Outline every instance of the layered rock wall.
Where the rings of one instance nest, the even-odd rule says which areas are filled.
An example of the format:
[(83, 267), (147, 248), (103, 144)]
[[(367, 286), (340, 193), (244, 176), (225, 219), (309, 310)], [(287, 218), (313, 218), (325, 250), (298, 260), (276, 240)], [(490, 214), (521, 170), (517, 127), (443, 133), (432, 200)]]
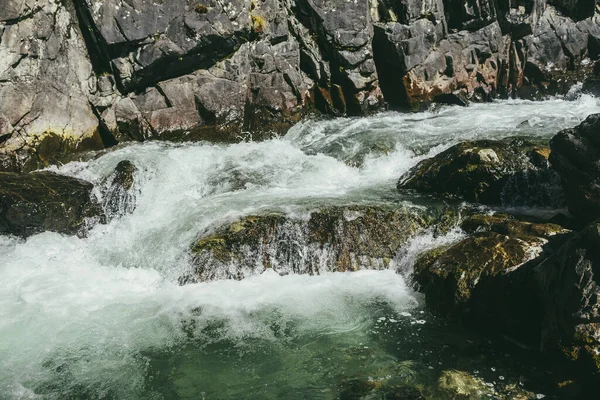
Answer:
[(461, 0), (153, 0), (4, 0), (0, 12), (0, 163), (2, 170), (31, 170), (54, 162), (66, 153), (109, 146), (123, 141), (156, 139), (177, 140), (238, 140), (251, 132), (254, 139), (282, 132), (307, 113), (318, 112), (330, 115), (362, 115), (385, 108), (417, 109), (432, 101), (459, 103), (502, 96), (530, 97), (565, 92), (576, 82), (589, 80), (594, 74), (594, 63), (600, 56), (600, 24), (594, 0), (515, 1)]

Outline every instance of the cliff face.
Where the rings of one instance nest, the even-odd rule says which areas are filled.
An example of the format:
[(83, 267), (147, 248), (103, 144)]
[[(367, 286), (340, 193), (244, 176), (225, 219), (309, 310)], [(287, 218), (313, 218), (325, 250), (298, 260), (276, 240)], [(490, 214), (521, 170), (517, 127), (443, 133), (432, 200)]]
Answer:
[(513, 1), (471, 0), (21, 0), (2, 0), (0, 11), (0, 170), (31, 170), (51, 163), (66, 153), (112, 145), (120, 141), (156, 139), (187, 140), (211, 139), (232, 140), (249, 131), (256, 135), (283, 131), (307, 112), (317, 111), (332, 115), (363, 115), (382, 108), (415, 109), (430, 101), (459, 103), (487, 100), (495, 96), (531, 97), (568, 91), (572, 84), (593, 77), (595, 61), (600, 57), (600, 20), (594, 0)]

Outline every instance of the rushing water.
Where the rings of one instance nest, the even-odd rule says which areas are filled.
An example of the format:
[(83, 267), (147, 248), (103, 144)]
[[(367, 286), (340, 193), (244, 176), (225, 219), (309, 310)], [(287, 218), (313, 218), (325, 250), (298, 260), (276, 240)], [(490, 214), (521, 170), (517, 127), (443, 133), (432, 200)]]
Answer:
[[(87, 179), (100, 186), (120, 160), (131, 160), (138, 168), (135, 212), (92, 228), (86, 238), (68, 237), (46, 232), (24, 240), (0, 236), (0, 399), (89, 399), (308, 398), (327, 399), (346, 396), (364, 386), (379, 388), (418, 387), (428, 398), (440, 398), (435, 385), (441, 372), (452, 368), (470, 372), (488, 384), (490, 397), (510, 392), (511, 384), (541, 393), (549, 390), (533, 358), (520, 356), (432, 317), (423, 309), (422, 298), (410, 289), (403, 277), (392, 270), (281, 277), (270, 272), (241, 281), (221, 281), (179, 286), (176, 279), (189, 269), (187, 250), (196, 237), (243, 215), (268, 210), (302, 213), (325, 204), (387, 203), (423, 207), (427, 205), (397, 192), (394, 185), (401, 174), (421, 160), (463, 140), (520, 136), (544, 142), (562, 128), (575, 126), (589, 114), (600, 111), (600, 101), (585, 95), (573, 101), (557, 100), (543, 102), (511, 101), (461, 107), (448, 107), (417, 114), (386, 113), (368, 118), (302, 122), (284, 137), (260, 143), (246, 142), (232, 145), (147, 143), (124, 146), (88, 162), (75, 162), (58, 168), (58, 172)], [(405, 271), (419, 252), (441, 241), (457, 240), (459, 231), (438, 239), (424, 231), (399, 252), (397, 262)]]

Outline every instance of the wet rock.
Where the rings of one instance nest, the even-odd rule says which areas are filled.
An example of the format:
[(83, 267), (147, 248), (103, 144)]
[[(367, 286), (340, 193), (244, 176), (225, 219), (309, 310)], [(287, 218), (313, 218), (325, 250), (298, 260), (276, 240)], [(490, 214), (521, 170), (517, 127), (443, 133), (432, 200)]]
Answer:
[(503, 235), (519, 237), (538, 237), (548, 239), (558, 235), (567, 233), (569, 230), (564, 228), (560, 225), (553, 223), (543, 223), (520, 220), (506, 214), (495, 214), (491, 215), (481, 214), (477, 214), (468, 217), (461, 223), (461, 227), (466, 233), (471, 234), (482, 232), (495, 232)]
[(542, 324), (542, 345), (545, 350), (559, 350), (578, 367), (580, 373), (590, 380), (597, 379), (600, 374), (600, 222), (593, 223), (567, 242), (558, 252), (534, 268), (535, 283), (540, 293), (544, 309)]
[(45, 231), (50, 231), (72, 235), (85, 233), (88, 219), (102, 217), (101, 209), (92, 194), (93, 187), (91, 183), (74, 178), (47, 172), (25, 174), (0, 173), (0, 233), (26, 237)]
[(454, 370), (447, 370), (442, 373), (438, 380), (438, 388), (449, 395), (454, 399), (465, 399), (490, 397), (495, 394), (493, 389), (487, 386), (481, 378), (477, 378), (468, 373), (469, 372)]
[(393, 208), (373, 206), (349, 206), (345, 207), (328, 207), (312, 213), (304, 218), (275, 214), (246, 217), (199, 239), (192, 247), (191, 254), (194, 269), (192, 280), (203, 281), (217, 279), (239, 279), (271, 269), (280, 274), (317, 274), (328, 271), (352, 271), (362, 269), (380, 269), (387, 268), (399, 248), (418, 230), (428, 223), (414, 211)]
[(550, 162), (561, 178), (570, 212), (583, 221), (591, 221), (600, 217), (600, 167), (598, 163), (600, 156), (600, 114), (595, 114), (590, 116), (576, 128), (564, 130), (555, 136), (550, 143), (552, 150), (550, 157)]
[(105, 214), (108, 219), (117, 218), (121, 217), (134, 211), (136, 207), (137, 196), (139, 195), (139, 191), (135, 185), (135, 178), (138, 171), (137, 167), (131, 162), (127, 160), (123, 160), (116, 165), (114, 172), (102, 183), (102, 201)]
[(486, 204), (497, 204), (509, 206), (527, 206), (560, 207), (564, 204), (558, 176), (550, 167), (548, 161), (549, 149), (536, 146), (520, 140), (506, 141), (483, 141), (460, 143), (431, 158), (421, 162), (402, 177), (398, 183), (398, 189), (411, 189), (423, 193), (433, 193), (446, 196), (457, 196), (471, 202)]
[(472, 233), (470, 237), (450, 247), (434, 249), (421, 255), (415, 264), (413, 278), (420, 291), (425, 293), (428, 307), (439, 313), (471, 323), (481, 329), (502, 333), (518, 341), (532, 345), (539, 343), (539, 323), (542, 313), (542, 304), (536, 294), (532, 277), (532, 267), (556, 251), (571, 232), (557, 225), (519, 221), (507, 215), (474, 215), (463, 222), (462, 226), (465, 231)]

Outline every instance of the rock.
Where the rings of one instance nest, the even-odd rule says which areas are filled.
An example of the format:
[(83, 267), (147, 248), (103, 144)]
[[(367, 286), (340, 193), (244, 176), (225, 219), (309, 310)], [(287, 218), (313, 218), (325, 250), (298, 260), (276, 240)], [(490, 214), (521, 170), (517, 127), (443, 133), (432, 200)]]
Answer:
[(393, 400), (424, 400), (425, 396), (416, 388), (408, 385), (396, 385), (385, 382), (363, 379), (352, 379), (339, 384), (338, 394), (337, 398), (341, 400), (353, 400), (367, 398), (381, 398)]
[(71, 1), (4, 0), (0, 12), (0, 170), (11, 171), (28, 171), (53, 164), (63, 156), (76, 151), (103, 148), (98, 120), (89, 103), (90, 87), (95, 85), (95, 76)]
[(373, 34), (371, 23), (371, 3), (367, 1), (323, 0), (299, 0), (292, 9), (299, 22), (303, 24), (315, 37), (320, 52), (328, 63), (326, 70), (330, 72), (330, 82), (323, 82), (318, 93), (321, 94), (324, 108), (334, 112), (360, 115), (377, 109), (384, 103), (379, 86), (371, 45)]
[(519, 237), (536, 237), (548, 239), (557, 235), (567, 233), (568, 230), (555, 223), (544, 223), (521, 220), (506, 214), (495, 214), (491, 215), (479, 214), (474, 214), (463, 220), (461, 227), (466, 233), (471, 234), (482, 232), (495, 232), (503, 235)]
[(135, 185), (135, 178), (138, 171), (137, 167), (131, 161), (125, 160), (118, 163), (113, 173), (105, 179), (102, 185), (102, 202), (105, 215), (109, 219), (118, 218), (133, 212), (137, 206), (136, 201), (139, 194), (139, 190)]
[(117, 141), (156, 139), (182, 141), (196, 140), (241, 141), (243, 132), (252, 132), (252, 139), (260, 139), (283, 133), (308, 110), (310, 103), (310, 91), (314, 83), (301, 70), (300, 45), (287, 26), (279, 23), (287, 18), (287, 10), (272, 0), (254, 5), (251, 14), (256, 22), (268, 17), (269, 21), (252, 43), (243, 43), (224, 60), (216, 60), (211, 64), (192, 73), (159, 82), (141, 92), (119, 97), (107, 108), (100, 111), (102, 121), (114, 134)]
[(539, 291), (544, 309), (542, 324), (542, 347), (547, 350), (559, 350), (578, 367), (579, 372), (590, 379), (597, 379), (600, 374), (600, 222), (595, 221), (562, 246), (561, 250), (534, 268), (535, 285)]
[(567, 0), (512, 2), (449, 0), (259, 0), (173, 0), (167, 1), (123, 0), (6, 0), (0, 12), (0, 170), (29, 171), (61, 161), (67, 153), (108, 147), (127, 140), (226, 141), (269, 138), (282, 133), (304, 116), (315, 112), (338, 116), (364, 115), (387, 108), (418, 110), (433, 102), (459, 104), (511, 96), (534, 98), (565, 93), (578, 81), (589, 91), (598, 86), (600, 50), (600, 17), (592, 0)]
[(79, 10), (86, 27), (93, 36), (93, 42), (103, 44), (91, 50), (98, 53), (98, 58), (110, 64), (120, 88), (125, 92), (147, 88), (161, 81), (214, 65), (215, 61), (224, 58), (239, 48), (241, 44), (249, 40), (252, 31), (249, 2), (245, 0), (236, 0), (225, 3), (213, 0), (193, 2), (185, 0), (173, 0), (165, 2), (146, 2), (142, 0), (135, 0), (123, 3), (119, 0), (107, 0), (100, 2), (77, 1)]
[(577, 83), (586, 81), (592, 74), (593, 64), (588, 57), (592, 54), (595, 41), (600, 37), (600, 27), (598, 16), (592, 16), (588, 19), (577, 22), (562, 16), (552, 7), (548, 6), (541, 16), (532, 34), (523, 37), (523, 45), (527, 53), (526, 61), (522, 56), (520, 61), (524, 66), (522, 74), (523, 78), (519, 92), (520, 97), (538, 98), (542, 95), (566, 94), (570, 88)]
[(400, 178), (397, 189), (411, 189), (419, 192), (461, 197), (468, 201), (486, 204), (499, 204), (507, 206), (524, 206), (561, 207), (564, 201), (557, 174), (550, 169), (547, 159), (549, 150), (543, 147), (539, 147), (520, 140), (506, 141), (482, 141), (460, 143), (437, 155), (421, 162)]
[(49, 172), (39, 172), (27, 174), (0, 173), (0, 233), (26, 237), (45, 231), (49, 231), (72, 235), (76, 234), (81, 235), (85, 233), (88, 219), (101, 219), (102, 215), (101, 209), (92, 194), (93, 185), (86, 181)]
[(413, 211), (385, 207), (367, 206), (349, 206), (345, 207), (328, 207), (312, 213), (306, 218), (296, 218), (280, 214), (273, 214), (246, 217), (201, 238), (193, 245), (191, 251), (192, 263), (195, 269), (191, 280), (203, 281), (217, 279), (240, 279), (253, 274), (259, 274), (269, 268), (282, 275), (290, 273), (303, 274), (317, 274), (328, 271), (352, 271), (362, 269), (383, 269), (389, 266), (398, 249), (417, 231), (428, 223)]
[(438, 388), (449, 395), (454, 399), (460, 399), (483, 398), (487, 396), (491, 397), (495, 394), (493, 388), (488, 387), (482, 379), (474, 377), (470, 374), (468, 372), (455, 370), (447, 370), (442, 372), (442, 373), (438, 380)]
[(579, 20), (594, 16), (596, 2), (593, 0), (552, 0), (548, 2), (550, 3), (558, 8), (574, 20)]
[(600, 158), (600, 114), (595, 114), (590, 116), (576, 128), (563, 130), (554, 137), (550, 143), (551, 148), (550, 161), (553, 167), (560, 175), (570, 213), (571, 212), (582, 221), (589, 222), (600, 217), (600, 166), (597, 162)]
[(413, 278), (419, 290), (425, 293), (427, 305), (436, 312), (471, 323), (479, 329), (501, 333), (528, 345), (539, 343), (539, 320), (542, 313), (531, 276), (531, 267), (556, 251), (570, 232), (557, 225), (519, 221), (509, 216), (497, 214), (492, 216), (475, 215), (465, 220), (461, 227), (472, 235), (451, 247), (434, 249), (421, 255), (415, 264)]

